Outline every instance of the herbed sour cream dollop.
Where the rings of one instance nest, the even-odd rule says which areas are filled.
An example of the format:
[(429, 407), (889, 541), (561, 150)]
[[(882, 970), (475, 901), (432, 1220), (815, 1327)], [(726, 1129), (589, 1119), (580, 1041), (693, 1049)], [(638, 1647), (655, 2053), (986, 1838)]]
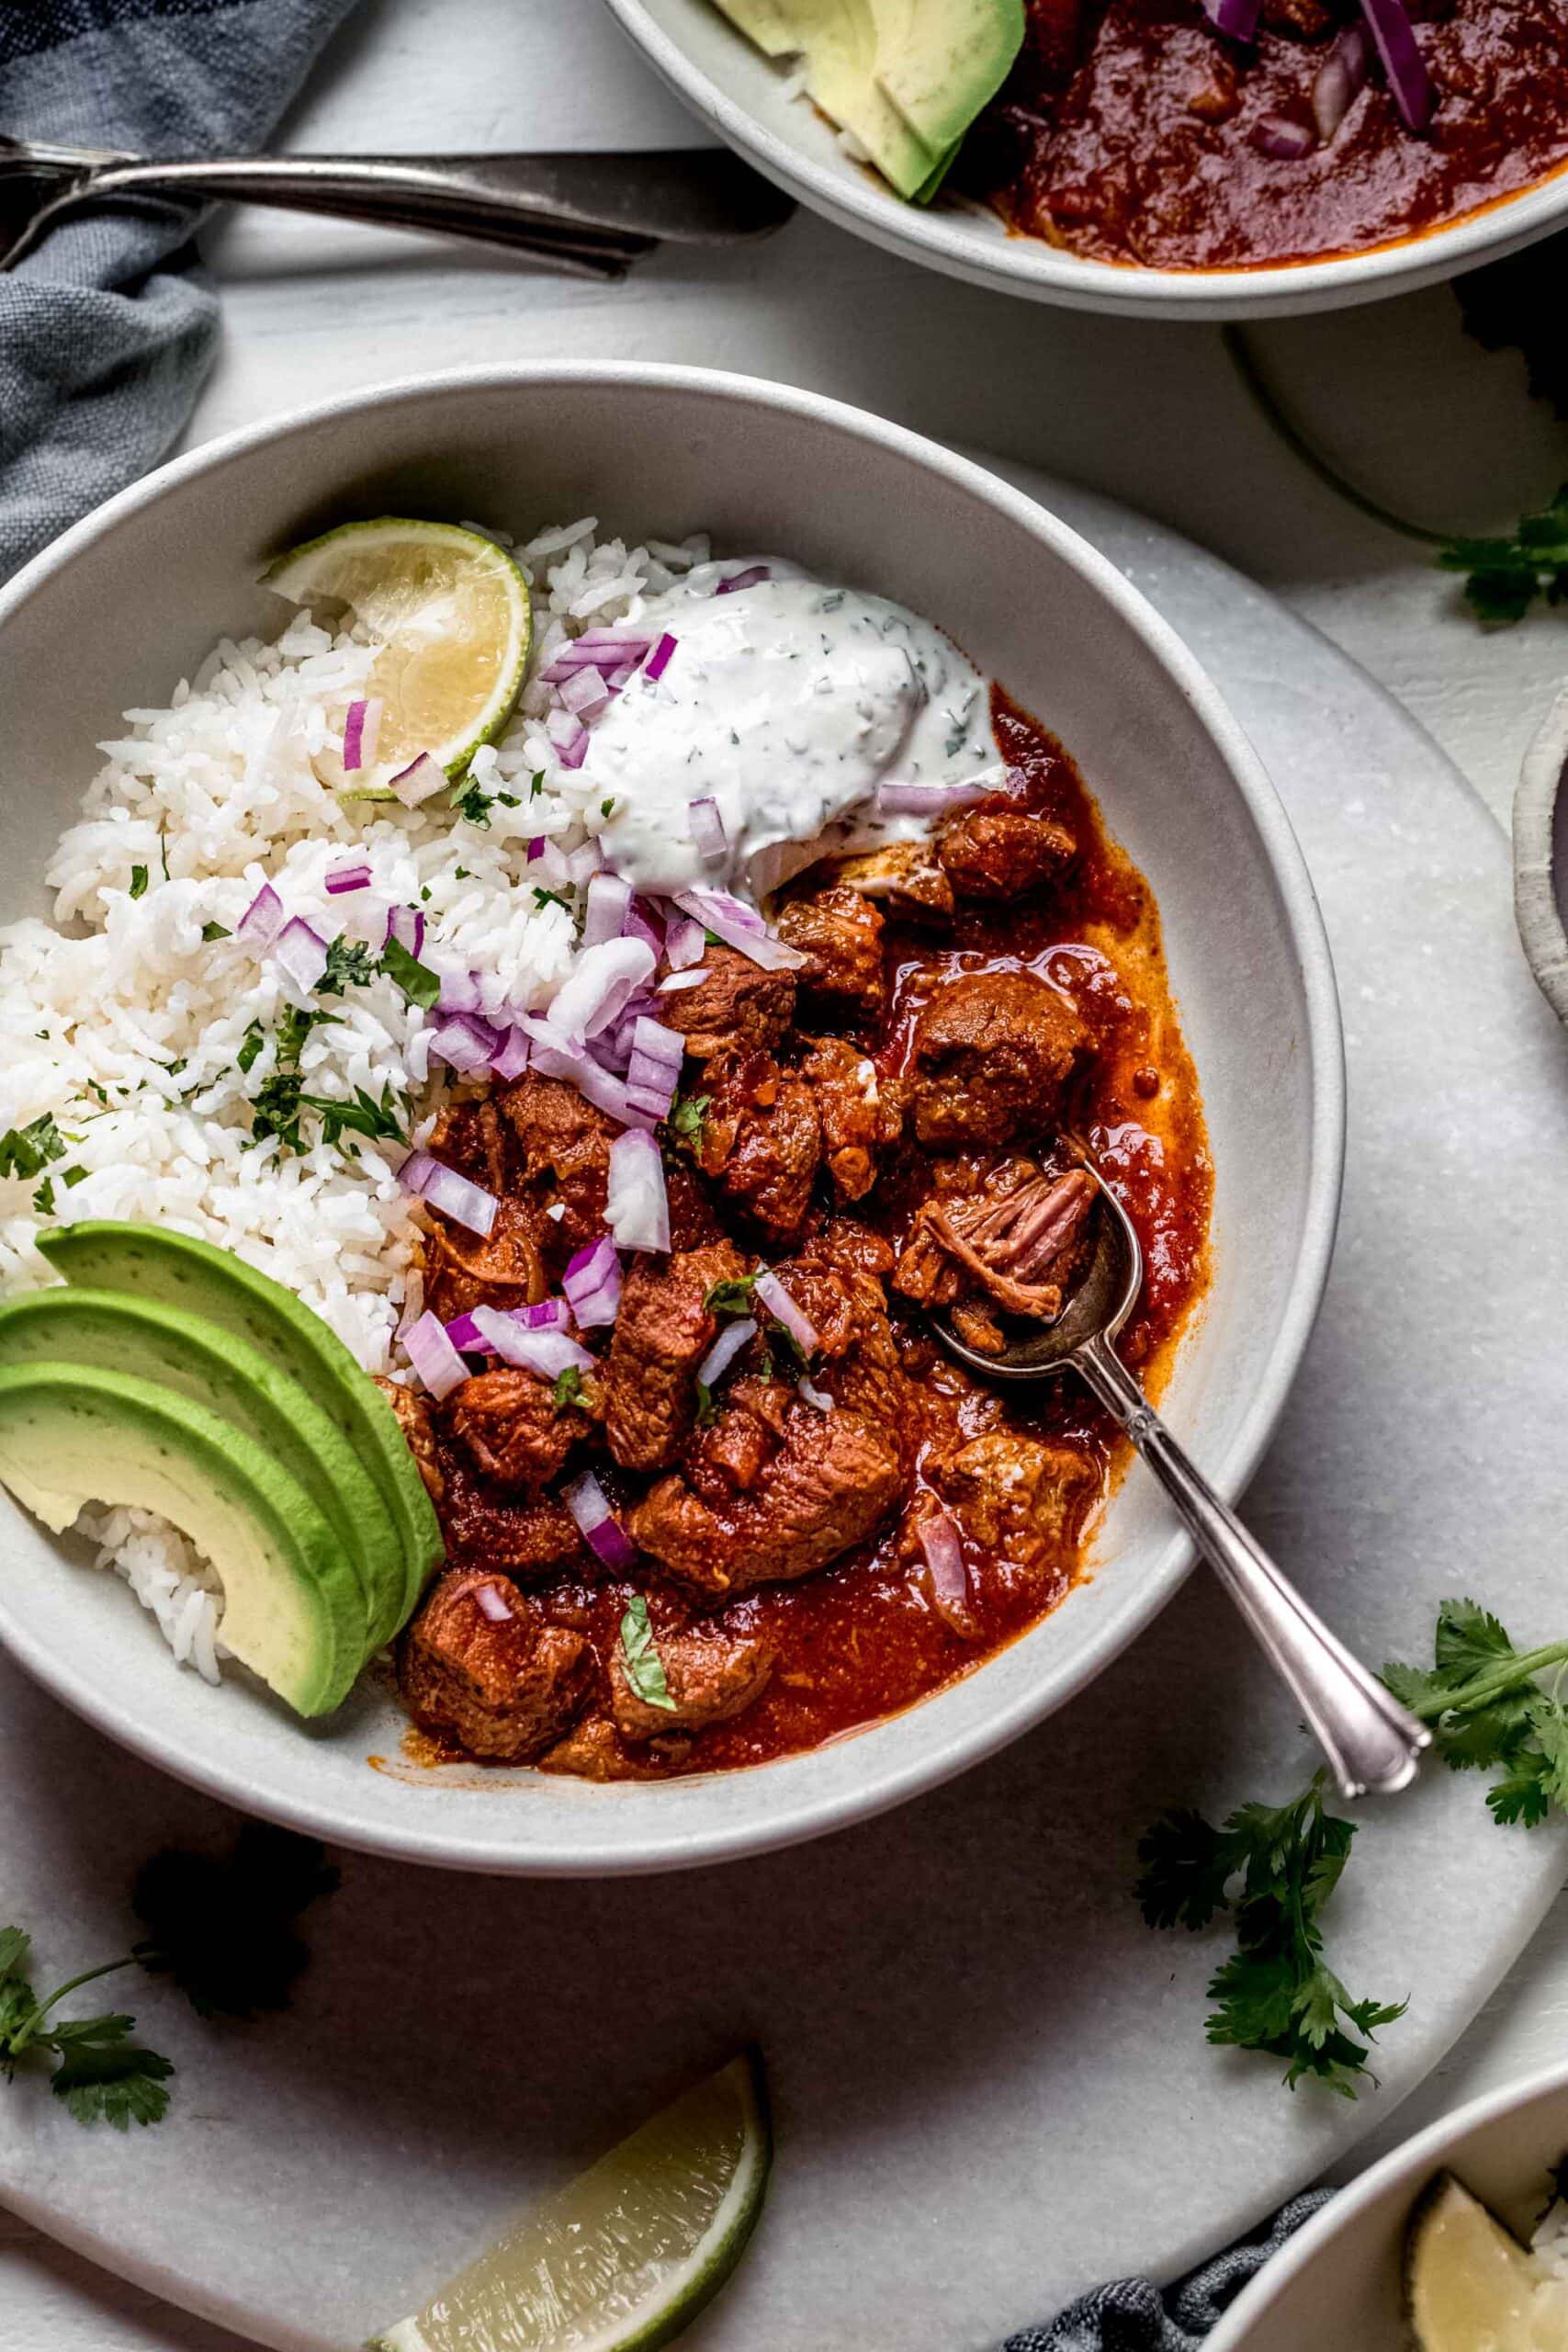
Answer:
[[(987, 786), (1004, 780), (984, 678), (938, 628), (886, 598), (823, 583), (782, 559), (705, 562), (671, 590), (641, 601), (624, 625), (675, 642), (656, 679), (640, 671), (592, 724), (582, 772), (612, 810), (600, 833), (604, 854), (615, 871), (638, 889), (670, 894), (703, 882), (761, 897), (827, 852), (867, 849), (929, 831), (927, 818), (876, 806), (883, 786)], [(723, 828), (723, 850), (704, 852), (690, 810), (696, 800), (714, 803)], [(723, 582), (761, 568), (767, 576), (721, 594)]]

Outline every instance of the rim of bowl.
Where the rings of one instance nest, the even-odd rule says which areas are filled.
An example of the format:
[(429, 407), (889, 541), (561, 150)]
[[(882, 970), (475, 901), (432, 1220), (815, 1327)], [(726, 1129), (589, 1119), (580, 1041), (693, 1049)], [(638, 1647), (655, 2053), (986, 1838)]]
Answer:
[[(1181, 638), (1108, 559), (1056, 515), (979, 465), (875, 414), (798, 388), (732, 373), (667, 363), (509, 363), (394, 379), (233, 430), (160, 466), (67, 529), (0, 590), (0, 657), (10, 614), (87, 546), (119, 530), (177, 485), (222, 471), (253, 449), (351, 414), (502, 388), (594, 385), (664, 390), (799, 416), (903, 457), (1010, 517), (1111, 605), (1177, 685), (1213, 741), (1255, 828), (1280, 890), (1286, 936), (1302, 987), (1312, 1083), (1308, 1174), (1297, 1258), (1274, 1344), (1225, 1453), (1204, 1464), (1208, 1476), (1229, 1497), (1243, 1491), (1269, 1441), (1314, 1325), (1332, 1259), (1343, 1172), (1347, 1100), (1341, 1018), (1329, 944), (1313, 883), (1289, 819), (1262, 763), (1214, 684)], [(925, 1716), (931, 1734), (915, 1755), (831, 1795), (801, 1785), (770, 1804), (773, 1770), (809, 1767), (824, 1747), (730, 1778), (756, 1785), (759, 1800), (738, 1817), (694, 1831), (643, 1835), (634, 1856), (621, 1843), (599, 1843), (587, 1818), (542, 1848), (532, 1842), (524, 1807), (517, 1807), (518, 1840), (503, 1850), (451, 1827), (423, 1828), (413, 1808), (390, 1829), (377, 1816), (270, 1794), (232, 1764), (191, 1755), (145, 1712), (106, 1702), (52, 1648), (9, 1622), (0, 1593), (0, 1637), (17, 1662), (63, 1704), (144, 1760), (222, 1802), (348, 1847), (427, 1865), (536, 1876), (633, 1875), (737, 1860), (807, 1840), (884, 1813), (983, 1761), (1068, 1702), (1098, 1678), (1168, 1604), (1196, 1562), (1190, 1538), (1177, 1525), (1141, 1586), (1106, 1611), (1094, 1649), (1066, 1672), (1045, 1675), (1009, 1707), (944, 1734), (937, 1718), (945, 1692), (981, 1684), (984, 1668), (903, 1712)]]
[(1560, 1020), (1568, 1025), (1568, 938), (1558, 897), (1555, 841), (1559, 806), (1568, 772), (1568, 689), (1563, 690), (1545, 717), (1527, 751), (1514, 806), (1513, 851), (1516, 920), (1526, 957), (1537, 983)]
[(1388, 2188), (1408, 2181), (1413, 2188), (1449, 2158), (1461, 2154), (1463, 2142), (1492, 2121), (1521, 2111), (1568, 2088), (1568, 2062), (1560, 2062), (1475, 2098), (1424, 2128), (1337, 2192), (1258, 2274), (1229, 2308), (1208, 2340), (1205, 2352), (1247, 2352), (1254, 2324), (1267, 2316), (1282, 2290), (1312, 2266)]
[(1546, 235), (1568, 215), (1568, 162), (1525, 188), (1497, 197), (1457, 220), (1396, 241), (1326, 259), (1239, 268), (1180, 271), (1103, 263), (1000, 229), (981, 235), (978, 218), (908, 204), (853, 165), (839, 174), (778, 134), (728, 93), (649, 15), (644, 0), (605, 0), (623, 29), (684, 103), (722, 139), (807, 206), (838, 220), (887, 250), (908, 254), (936, 269), (1028, 299), (1097, 311), (1195, 321), (1285, 315), (1357, 305), (1436, 283)]

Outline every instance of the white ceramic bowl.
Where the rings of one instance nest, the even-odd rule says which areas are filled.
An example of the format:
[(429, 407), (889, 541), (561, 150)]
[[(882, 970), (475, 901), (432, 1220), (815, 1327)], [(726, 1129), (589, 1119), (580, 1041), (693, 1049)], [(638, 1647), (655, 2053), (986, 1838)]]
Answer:
[(1568, 2152), (1568, 2067), (1526, 2077), (1442, 2119), (1367, 2171), (1313, 2219), (1239, 2297), (1207, 2340), (1204, 2352), (1410, 2352), (1401, 2308), (1402, 2259), (1406, 2224), (1423, 2189), (1437, 2171), (1447, 2167), (1506, 2223), (1527, 2239), (1547, 2199), (1549, 2172)]
[[(44, 861), (96, 763), (94, 747), (126, 705), (160, 703), (219, 634), (276, 627), (277, 606), (254, 584), (264, 557), (335, 521), (389, 511), (485, 518), (528, 530), (590, 511), (633, 539), (709, 529), (717, 548), (774, 548), (931, 615), (1062, 736), (1161, 900), (1171, 971), (1204, 1091), (1217, 1176), (1213, 1292), (1168, 1391), (1171, 1418), (1224, 1490), (1241, 1488), (1269, 1436), (1314, 1320), (1332, 1244), (1342, 1150), (1343, 1075), (1333, 974), (1312, 889), (1283, 811), (1248, 744), (1192, 657), (1121, 576), (1064, 525), (983, 470), (898, 429), (815, 396), (700, 371), (633, 366), (499, 369), (395, 385), (219, 441), (162, 469), (67, 534), (0, 595), (0, 915), (43, 910)], [(171, 1662), (120, 1581), (62, 1564), (76, 1557), (0, 1497), (0, 1639), (56, 1695), (143, 1757), (231, 1802), (350, 1844), (451, 1866), (560, 1874), (643, 1871), (747, 1853), (817, 1834), (893, 1804), (970, 1765), (1059, 1706), (1105, 1666), (1177, 1589), (1190, 1555), (1152, 1480), (1130, 1477), (1111, 1509), (1096, 1547), (1097, 1572), (1058, 1612), (976, 1674), (909, 1712), (807, 1755), (736, 1774), (611, 1788), (519, 1772), (375, 1770), (367, 1758), (396, 1759), (403, 1721), (387, 1695), (366, 1687), (330, 1723), (307, 1729), (237, 1679), (216, 1691)]]
[(873, 173), (848, 158), (832, 130), (808, 104), (788, 96), (784, 77), (706, 0), (606, 0), (624, 28), (671, 88), (715, 132), (799, 199), (855, 234), (955, 277), (1029, 299), (1126, 316), (1195, 321), (1290, 315), (1352, 306), (1438, 282), (1527, 244), (1568, 221), (1568, 167), (1448, 227), (1347, 257), (1265, 267), (1193, 272), (1141, 268), (1095, 261), (1009, 232), (983, 207), (944, 198), (926, 209), (902, 201)]

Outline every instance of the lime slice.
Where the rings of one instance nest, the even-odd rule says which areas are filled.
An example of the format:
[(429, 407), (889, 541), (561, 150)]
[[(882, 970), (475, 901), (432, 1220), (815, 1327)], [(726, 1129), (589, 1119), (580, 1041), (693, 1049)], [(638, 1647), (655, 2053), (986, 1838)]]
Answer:
[(1568, 2340), (1568, 2281), (1521, 2244), (1451, 2175), (1443, 2174), (1430, 2187), (1410, 2223), (1406, 2245), (1406, 2302), (1412, 2335), (1421, 2352), (1560, 2352)]
[(296, 605), (327, 609), (333, 618), (345, 606), (382, 647), (365, 693), (382, 705), (372, 764), (345, 774), (337, 745), (315, 755), (312, 764), (323, 783), (358, 794), (385, 797), (388, 779), (424, 752), (452, 776), (503, 727), (523, 683), (531, 644), (531, 610), (527, 584), (512, 557), (483, 536), (448, 525), (396, 517), (343, 526), (283, 555), (263, 575), (264, 584)]
[(549, 2200), (519, 2221), (506, 2236), (438, 2293), (423, 2310), (373, 2339), (368, 2352), (652, 2352), (683, 2328), (721, 2287), (740, 2257), (761, 2211), (772, 2158), (761, 2056), (750, 2051), (683, 2095)]

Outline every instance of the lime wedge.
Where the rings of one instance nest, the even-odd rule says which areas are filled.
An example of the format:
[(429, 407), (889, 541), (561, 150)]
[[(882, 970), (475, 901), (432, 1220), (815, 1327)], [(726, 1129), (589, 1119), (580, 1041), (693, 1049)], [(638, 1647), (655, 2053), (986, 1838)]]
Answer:
[(750, 2051), (677, 2099), (554, 2197), (518, 2222), (508, 2234), (439, 2292), (424, 2309), (373, 2339), (368, 2352), (652, 2352), (683, 2328), (723, 2285), (740, 2257), (761, 2211), (772, 2157), (761, 2055)]
[(1524, 2246), (1452, 2175), (1443, 2174), (1433, 2183), (1417, 2208), (1407, 2234), (1405, 2285), (1407, 2312), (1413, 2336), (1421, 2352), (1560, 2352), (1568, 2340), (1568, 2280)]
[(343, 526), (283, 555), (262, 575), (264, 583), (289, 601), (335, 618), (345, 606), (382, 647), (365, 695), (382, 705), (372, 763), (345, 773), (337, 745), (315, 755), (313, 764), (322, 782), (352, 792), (385, 797), (388, 779), (424, 752), (451, 776), (458, 774), (479, 746), (500, 733), (521, 689), (531, 644), (531, 609), (526, 582), (509, 554), (479, 534), (444, 524), (397, 517)]

